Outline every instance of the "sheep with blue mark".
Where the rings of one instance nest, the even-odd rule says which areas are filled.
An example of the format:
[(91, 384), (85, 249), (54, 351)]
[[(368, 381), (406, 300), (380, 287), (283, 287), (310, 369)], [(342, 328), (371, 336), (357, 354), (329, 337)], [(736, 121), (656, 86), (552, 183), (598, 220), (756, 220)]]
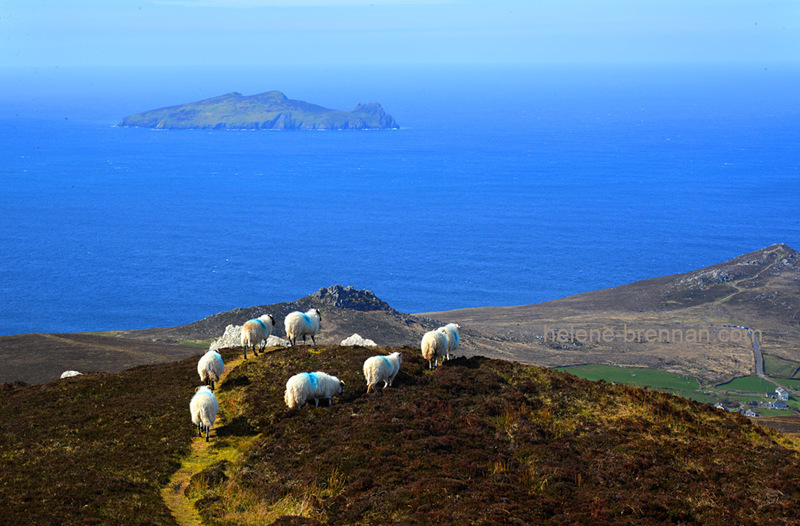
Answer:
[(332, 405), (332, 397), (337, 394), (342, 395), (344, 383), (336, 377), (320, 371), (309, 373), (300, 373), (293, 376), (287, 381), (284, 400), (290, 410), (301, 408), (305, 403), (311, 400), (315, 400), (315, 406), (318, 406), (320, 400), (327, 400), (329, 406)]
[(201, 381), (205, 385), (210, 385), (211, 390), (214, 391), (214, 383), (219, 381), (224, 371), (224, 362), (220, 354), (213, 350), (209, 350), (198, 360), (197, 370)]
[(450, 323), (445, 326), (437, 329), (437, 330), (445, 335), (448, 343), (447, 349), (445, 355), (446, 360), (450, 360), (452, 355), (458, 348), (460, 343), (460, 339), (458, 331), (460, 325), (454, 323)]
[(316, 347), (315, 335), (319, 333), (321, 318), (321, 314), (316, 308), (312, 308), (304, 313), (295, 311), (288, 314), (284, 320), (284, 324), (287, 338), (292, 346), (296, 345), (297, 337), (302, 336), (304, 344), (307, 336), (310, 336)]
[(242, 326), (241, 335), (241, 344), (244, 349), (244, 359), (247, 359), (247, 351), (249, 346), (252, 346), (254, 355), (258, 356), (257, 348), (262, 351), (265, 349), (267, 340), (275, 324), (272, 314), (266, 314), (257, 318), (249, 320)]
[(207, 443), (209, 440), (209, 433), (214, 424), (219, 409), (219, 405), (215, 396), (208, 386), (201, 386), (196, 388), (196, 392), (190, 402), (190, 411), (193, 424), (197, 426), (198, 436), (202, 437), (203, 430), (205, 432)]
[(381, 355), (370, 357), (364, 362), (363, 369), (364, 374), (367, 384), (367, 393), (373, 390), (377, 391), (377, 385), (380, 381), (384, 382), (384, 389), (391, 386), (394, 379), (399, 372), (402, 361), (402, 356), (400, 352), (395, 352), (387, 356)]
[(446, 353), (448, 344), (446, 336), (441, 332), (437, 330), (426, 332), (421, 341), (421, 350), (423, 358), (427, 360), (429, 364), (429, 369), (433, 369), (438, 368), (440, 358)]

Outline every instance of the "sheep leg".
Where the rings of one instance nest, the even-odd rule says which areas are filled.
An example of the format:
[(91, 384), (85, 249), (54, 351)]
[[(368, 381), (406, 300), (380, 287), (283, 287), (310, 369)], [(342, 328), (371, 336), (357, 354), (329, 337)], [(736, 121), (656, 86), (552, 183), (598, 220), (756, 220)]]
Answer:
[(311, 335), (312, 340), (314, 345), (315, 348), (316, 346), (315, 336)]
[(329, 407), (332, 406), (332, 398), (328, 398), (328, 401)]
[(209, 434), (210, 426), (207, 426), (206, 429), (206, 442), (209, 442)]

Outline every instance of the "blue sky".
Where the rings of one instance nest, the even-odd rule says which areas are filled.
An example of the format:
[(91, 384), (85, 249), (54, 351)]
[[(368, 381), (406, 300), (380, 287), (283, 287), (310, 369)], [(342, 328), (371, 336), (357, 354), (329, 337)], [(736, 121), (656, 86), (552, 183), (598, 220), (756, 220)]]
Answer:
[(800, 2), (796, 0), (631, 0), (609, 1), (585, 0), (440, 0), (137, 0), (4, 0), (0, 6), (0, 66), (47, 67), (95, 66), (131, 66), (376, 64), (389, 65), (424, 64), (528, 64), (562, 62), (597, 63), (630, 62), (796, 62), (800, 56)]

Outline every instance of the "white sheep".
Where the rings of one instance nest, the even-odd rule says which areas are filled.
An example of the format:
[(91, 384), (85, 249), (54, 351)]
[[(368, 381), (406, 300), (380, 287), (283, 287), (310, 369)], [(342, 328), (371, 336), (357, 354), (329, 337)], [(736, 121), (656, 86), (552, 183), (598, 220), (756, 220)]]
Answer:
[(206, 385), (210, 385), (211, 390), (214, 391), (214, 382), (218, 382), (224, 371), (224, 362), (220, 354), (213, 350), (209, 350), (198, 360), (197, 370), (201, 381)]
[(275, 320), (271, 314), (266, 314), (257, 318), (249, 320), (242, 326), (241, 335), (241, 344), (244, 349), (244, 359), (247, 359), (247, 348), (252, 345), (254, 355), (258, 357), (257, 345), (262, 352), (265, 349), (267, 340), (275, 324)]
[(299, 409), (308, 401), (315, 400), (315, 406), (318, 406), (320, 399), (329, 401), (329, 406), (332, 405), (332, 396), (336, 394), (342, 395), (344, 383), (335, 377), (322, 372), (314, 372), (312, 373), (300, 373), (293, 376), (287, 381), (285, 395), (285, 402), (289, 409)]
[(439, 362), (439, 358), (443, 356), (447, 350), (447, 337), (441, 332), (436, 330), (427, 332), (423, 337), (421, 343), (421, 349), (423, 358), (427, 360), (429, 364), (429, 369), (438, 368)]
[(436, 329), (444, 334), (447, 340), (446, 360), (450, 360), (453, 353), (458, 349), (460, 343), (460, 339), (458, 331), (460, 325), (454, 323), (450, 323), (445, 326)]
[(394, 379), (399, 372), (402, 361), (402, 356), (400, 352), (395, 352), (387, 356), (382, 355), (370, 357), (364, 362), (363, 369), (364, 375), (367, 382), (367, 394), (372, 390), (376, 390), (376, 386), (381, 380), (384, 381), (384, 388), (391, 386)]
[(206, 386), (201, 386), (196, 388), (196, 392), (190, 402), (190, 411), (193, 423), (197, 426), (198, 432), (198, 436), (202, 437), (202, 432), (205, 431), (206, 435), (206, 442), (209, 442), (209, 432), (215, 421), (219, 407), (218, 401), (212, 391)]
[(306, 336), (310, 336), (316, 347), (315, 335), (320, 331), (321, 314), (317, 309), (311, 308), (305, 313), (297, 311), (292, 312), (287, 315), (284, 322), (287, 338), (290, 342), (292, 346), (296, 345), (296, 341), (297, 337), (302, 336), (304, 344), (306, 340)]

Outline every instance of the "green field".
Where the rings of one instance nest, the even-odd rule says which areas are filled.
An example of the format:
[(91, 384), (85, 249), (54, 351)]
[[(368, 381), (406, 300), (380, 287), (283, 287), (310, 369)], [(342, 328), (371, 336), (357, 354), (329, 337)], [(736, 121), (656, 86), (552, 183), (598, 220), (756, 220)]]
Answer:
[(791, 412), (786, 410), (782, 410), (765, 408), (753, 408), (754, 411), (760, 415), (758, 416), (767, 417), (775, 417), (788, 416)]
[(775, 392), (775, 385), (757, 376), (748, 376), (744, 377), (736, 378), (728, 382), (717, 386), (719, 389), (724, 390), (738, 391), (752, 393), (762, 393)]
[(714, 403), (719, 400), (719, 396), (705, 392), (701, 388), (699, 381), (691, 377), (662, 371), (644, 368), (634, 368), (606, 365), (588, 364), (576, 366), (558, 367), (557, 369), (585, 379), (594, 381), (603, 380), (608, 382), (630, 384), (665, 392), (704, 403)]
[(800, 365), (796, 362), (770, 355), (764, 353), (764, 372), (769, 376), (791, 378)]
[[(594, 381), (601, 380), (608, 382), (630, 384), (670, 393), (704, 403), (714, 403), (720, 401), (729, 405), (734, 400), (743, 404), (752, 400), (760, 402), (766, 401), (765, 394), (775, 392), (775, 385), (755, 376), (742, 377), (714, 387), (702, 387), (696, 379), (687, 376), (649, 369), (590, 364), (577, 366), (558, 367), (557, 369), (585, 379)], [(800, 388), (800, 380), (780, 379), (780, 382), (789, 387)], [(787, 411), (754, 408), (758, 413), (785, 415)], [(792, 410), (800, 411), (800, 401), (791, 400), (787, 403)], [(753, 393), (752, 397), (743, 393)]]
[(634, 368), (605, 365), (582, 365), (578, 366), (559, 367), (555, 369), (570, 373), (581, 378), (596, 381), (601, 379), (610, 382), (623, 383), (659, 389), (694, 392), (700, 390), (700, 384), (696, 379), (686, 376), (645, 368)]
[(778, 380), (780, 384), (793, 389), (800, 389), (800, 379), (795, 379), (797, 378), (791, 379), (782, 378)]

